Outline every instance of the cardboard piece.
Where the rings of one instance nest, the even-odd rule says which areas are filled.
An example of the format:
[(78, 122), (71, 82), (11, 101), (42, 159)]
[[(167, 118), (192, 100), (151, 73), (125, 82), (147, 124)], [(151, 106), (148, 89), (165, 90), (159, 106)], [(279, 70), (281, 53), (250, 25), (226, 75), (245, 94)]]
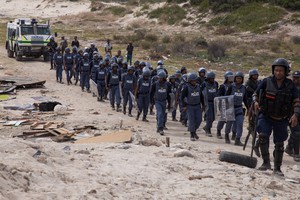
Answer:
[(131, 142), (132, 136), (131, 130), (121, 130), (109, 134), (93, 137), (81, 139), (76, 141), (75, 143), (78, 144), (95, 143), (126, 143)]

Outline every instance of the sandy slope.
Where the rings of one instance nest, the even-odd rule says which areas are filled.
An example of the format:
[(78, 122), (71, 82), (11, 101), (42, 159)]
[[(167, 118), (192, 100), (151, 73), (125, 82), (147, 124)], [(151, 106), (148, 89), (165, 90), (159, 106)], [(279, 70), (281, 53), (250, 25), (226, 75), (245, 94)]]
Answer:
[(0, 0), (1, 8), (1, 14), (0, 16), (13, 18), (16, 17), (29, 17), (27, 16), (36, 17), (45, 17), (43, 18), (62, 16), (60, 15), (76, 14), (81, 12), (85, 12), (89, 11), (90, 4), (90, 0), (81, 0), (77, 2), (68, 1), (52, 0)]

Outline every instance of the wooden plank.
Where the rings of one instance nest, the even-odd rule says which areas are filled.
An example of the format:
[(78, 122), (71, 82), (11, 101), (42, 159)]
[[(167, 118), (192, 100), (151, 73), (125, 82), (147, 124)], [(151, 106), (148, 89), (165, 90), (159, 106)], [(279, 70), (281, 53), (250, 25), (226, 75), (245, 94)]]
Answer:
[(30, 126), (30, 130), (31, 128), (32, 130), (39, 125), (39, 122), (35, 122)]
[(65, 135), (70, 134), (70, 131), (64, 128), (57, 128), (59, 129), (54, 129), (54, 131), (58, 132), (60, 134)]
[(44, 124), (44, 129), (45, 129), (49, 128), (53, 123), (54, 125), (54, 122), (46, 122), (45, 126)]
[(58, 134), (54, 131), (48, 128), (45, 129), (45, 130), (52, 134), (56, 136), (59, 136), (59, 134)]
[(24, 136), (33, 135), (39, 133), (46, 133), (49, 131), (43, 130), (39, 130), (37, 131), (24, 131), (23, 134)]
[(121, 130), (109, 134), (93, 137), (81, 139), (76, 141), (75, 143), (79, 144), (92, 143), (120, 143), (131, 142), (131, 139), (132, 135), (131, 130)]

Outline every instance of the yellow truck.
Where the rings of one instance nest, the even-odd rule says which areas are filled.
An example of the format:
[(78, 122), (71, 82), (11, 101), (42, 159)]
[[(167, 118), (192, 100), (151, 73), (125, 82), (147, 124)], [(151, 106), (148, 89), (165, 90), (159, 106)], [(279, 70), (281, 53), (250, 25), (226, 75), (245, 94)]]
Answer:
[(41, 24), (35, 19), (24, 18), (20, 18), (14, 20), (7, 23), (6, 44), (6, 48), (8, 57), (15, 57), (18, 61), (22, 60), (22, 56), (29, 57), (33, 57), (38, 58), (43, 56), (45, 62), (50, 60), (47, 44), (50, 40), (51, 35), (49, 23), (45, 24)]

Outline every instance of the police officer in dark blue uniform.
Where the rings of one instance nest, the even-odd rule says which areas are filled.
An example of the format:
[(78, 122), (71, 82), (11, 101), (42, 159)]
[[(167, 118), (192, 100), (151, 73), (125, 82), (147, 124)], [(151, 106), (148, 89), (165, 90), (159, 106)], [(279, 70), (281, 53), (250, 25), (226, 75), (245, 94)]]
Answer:
[(259, 75), (258, 70), (254, 69), (251, 69), (249, 72), (249, 78), (245, 84), (247, 93), (247, 99), (248, 107), (250, 107), (252, 102), (252, 97), (257, 88), (259, 83), (258, 79)]
[[(285, 152), (294, 157), (294, 159), (296, 162), (300, 162), (300, 155), (299, 151), (300, 147), (300, 122), (299, 124), (300, 116), (300, 105), (299, 103), (297, 111), (294, 113), (296, 114), (298, 118), (298, 122), (297, 126), (293, 127), (290, 127), (291, 131), (290, 137), (288, 141), (288, 145), (286, 147)], [(294, 83), (296, 86), (297, 87), (299, 96), (300, 96), (300, 71), (294, 71), (292, 74), (292, 78)]]
[(116, 111), (118, 112), (122, 109), (120, 109), (121, 100), (120, 93), (120, 88), (119, 84), (121, 80), (121, 77), (118, 69), (118, 65), (117, 63), (113, 63), (112, 66), (112, 70), (108, 72), (107, 82), (108, 86), (107, 87), (109, 88), (110, 92), (110, 101), (112, 109), (115, 110), (115, 101), (117, 105), (117, 107)]
[(104, 102), (103, 98), (104, 98), (106, 86), (107, 85), (106, 80), (107, 82), (107, 76), (108, 72), (103, 63), (101, 62), (100, 61), (100, 65), (96, 72), (96, 76), (95, 79), (97, 84), (98, 94), (99, 94), (98, 101)]
[(183, 124), (181, 125), (187, 126), (187, 118), (186, 111), (183, 106), (183, 101), (181, 100), (182, 90), (188, 83), (187, 78), (187, 74), (183, 74), (182, 77), (182, 79), (177, 91), (176, 100), (176, 104), (180, 105), (179, 106), (180, 116), (180, 122)]
[[(234, 73), (231, 71), (226, 71), (224, 74), (224, 79), (225, 79), (223, 84), (220, 85), (218, 92), (218, 96), (225, 96), (229, 86), (233, 83), (234, 77)], [(217, 137), (218, 139), (222, 139), (221, 132), (221, 131), (223, 128), (225, 124), (225, 121), (218, 121), (217, 128)]]
[(130, 117), (132, 117), (132, 109), (133, 105), (131, 96), (130, 95), (130, 91), (133, 95), (136, 85), (136, 78), (133, 74), (134, 72), (134, 68), (135, 67), (131, 66), (128, 68), (128, 72), (123, 75), (122, 78), (121, 89), (122, 87), (123, 105), (123, 114), (126, 114), (126, 107), (129, 100), (128, 115)]
[[(91, 63), (91, 78), (90, 76), (91, 80), (92, 80), (96, 83), (97, 83), (96, 80), (96, 74), (98, 70), (100, 67), (101, 59), (100, 61), (100, 56), (98, 52), (97, 52), (93, 55), (93, 59)], [(97, 95), (93, 93), (94, 98)]]
[(201, 87), (201, 84), (205, 81), (206, 77), (206, 69), (204, 67), (200, 67), (202, 68), (199, 68), (198, 73), (199, 76), (197, 80), (197, 82)]
[(75, 84), (76, 86), (79, 80), (80, 72), (80, 63), (83, 58), (83, 52), (80, 48), (77, 52), (77, 53), (74, 58), (75, 64)]
[(234, 83), (232, 83), (231, 87), (230, 85), (226, 93), (226, 95), (234, 95), (234, 105), (235, 117), (235, 121), (228, 121), (226, 122), (225, 133), (225, 141), (226, 143), (230, 143), (229, 136), (229, 134), (231, 130), (236, 133), (236, 135), (234, 145), (241, 146), (243, 146), (243, 144), (240, 140), (242, 136), (243, 130), (244, 115), (244, 111), (242, 106), (243, 102), (244, 104), (248, 110), (247, 103), (246, 89), (243, 84), (244, 78), (244, 74), (241, 72), (236, 72), (234, 78)]
[(179, 85), (176, 81), (176, 77), (174, 73), (173, 75), (169, 76), (169, 82), (171, 86), (172, 96), (173, 94), (172, 101), (173, 99), (173, 104), (171, 110), (172, 108), (172, 121), (179, 121), (176, 118), (177, 107), (176, 100), (176, 96)]
[(74, 57), (72, 53), (69, 51), (71, 51), (70, 48), (67, 47), (65, 50), (64, 59), (64, 70), (66, 71), (67, 85), (72, 84), (71, 79), (72, 72), (74, 69)]
[(63, 55), (62, 55), (60, 47), (57, 47), (56, 49), (56, 53), (54, 54), (53, 59), (54, 65), (56, 69), (56, 81), (62, 83), (62, 78), (63, 62)]
[(181, 100), (183, 103), (183, 107), (186, 112), (187, 112), (188, 120), (188, 130), (190, 133), (191, 141), (194, 141), (200, 138), (198, 136), (196, 133), (197, 129), (199, 128), (202, 121), (202, 113), (201, 106), (203, 106), (204, 102), (203, 96), (201, 91), (201, 87), (197, 83), (198, 76), (196, 73), (190, 72), (192, 73), (188, 73), (188, 78), (187, 76), (188, 84), (183, 88), (181, 96)]
[(166, 115), (167, 101), (168, 103), (168, 110), (170, 110), (170, 98), (171, 88), (170, 84), (166, 81), (166, 73), (163, 71), (159, 71), (157, 77), (158, 75), (158, 81), (152, 84), (151, 89), (151, 94), (150, 92), (151, 98), (155, 99), (155, 104), (157, 115), (157, 132), (161, 134), (159, 135), (164, 135), (164, 131), (166, 119)]
[(290, 66), (287, 60), (282, 58), (277, 58), (272, 65), (272, 72), (273, 76), (264, 79), (257, 89), (253, 96), (255, 110), (260, 111), (257, 122), (257, 131), (259, 134), (259, 142), (261, 154), (263, 161), (263, 163), (259, 170), (266, 170), (271, 169), (269, 149), (269, 142), (271, 133), (273, 132), (273, 141), (275, 145), (275, 148), (273, 152), (274, 160), (274, 167), (273, 172), (275, 175), (284, 176), (281, 168), (284, 150), (284, 142), (288, 137), (287, 128), (290, 122), (291, 128), (296, 127), (298, 122), (297, 111), (299, 103), (299, 93), (295, 85), (291, 80), (287, 78)]
[(211, 130), (214, 119), (215, 121), (214, 106), (214, 98), (217, 96), (218, 92), (218, 82), (215, 81), (215, 78), (216, 74), (212, 71), (207, 72), (207, 73), (205, 81), (201, 84), (201, 90), (203, 94), (205, 102), (206, 108), (206, 124), (203, 129), (206, 132), (206, 136), (211, 137), (212, 137)]
[(143, 77), (138, 79), (137, 86), (135, 91), (135, 95), (137, 99), (138, 103), (138, 111), (137, 115), (136, 120), (138, 120), (141, 113), (143, 112), (143, 116), (142, 121), (148, 122), (147, 117), (150, 100), (150, 93), (151, 81), (150, 77), (151, 73), (149, 69), (145, 69), (144, 71), (143, 69)]
[(80, 63), (80, 80), (81, 84), (82, 92), (84, 91), (84, 87), (86, 87), (87, 92), (90, 93), (90, 82), (89, 84), (90, 76), (90, 64), (89, 55), (86, 51), (83, 55), (83, 58)]

